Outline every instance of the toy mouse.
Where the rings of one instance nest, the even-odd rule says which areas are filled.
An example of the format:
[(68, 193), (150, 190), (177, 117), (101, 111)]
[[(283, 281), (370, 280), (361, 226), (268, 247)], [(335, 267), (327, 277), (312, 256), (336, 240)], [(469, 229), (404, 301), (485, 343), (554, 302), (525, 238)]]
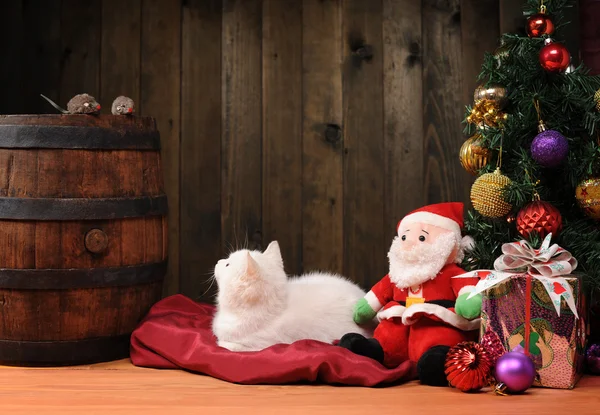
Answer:
[(130, 98), (125, 96), (119, 96), (113, 101), (111, 111), (113, 115), (131, 115), (134, 113), (135, 109), (134, 101)]
[(85, 93), (74, 96), (67, 104), (67, 110), (65, 110), (59, 106), (47, 97), (42, 94), (39, 94), (53, 106), (58, 110), (64, 114), (98, 114), (101, 108), (100, 104), (96, 101), (94, 97), (88, 94)]

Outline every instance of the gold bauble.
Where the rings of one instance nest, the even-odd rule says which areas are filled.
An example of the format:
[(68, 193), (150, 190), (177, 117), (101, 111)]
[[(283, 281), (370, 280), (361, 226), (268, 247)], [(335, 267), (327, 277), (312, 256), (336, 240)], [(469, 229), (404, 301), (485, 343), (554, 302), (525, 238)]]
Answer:
[(505, 87), (498, 85), (491, 85), (487, 87), (483, 85), (479, 85), (475, 90), (474, 95), (474, 99), (475, 103), (486, 101), (490, 101), (495, 103), (497, 108), (501, 109), (505, 107), (508, 101), (507, 91)]
[(501, 45), (495, 50), (493, 54), (497, 61), (499, 66), (501, 65), (502, 61), (509, 57), (509, 46), (507, 45)]
[(474, 183), (471, 189), (471, 201), (475, 210), (484, 216), (491, 218), (498, 218), (506, 216), (511, 211), (512, 207), (504, 198), (503, 193), (504, 188), (510, 184), (511, 180), (506, 176), (502, 174), (499, 168), (494, 172), (481, 175)]
[(600, 110), (600, 89), (598, 90), (597, 90), (594, 96), (594, 99), (596, 104), (596, 108), (599, 112)]
[(580, 207), (588, 217), (596, 220), (600, 220), (600, 177), (592, 177), (581, 182), (576, 188), (576, 198)]
[(489, 163), (492, 153), (488, 148), (482, 146), (480, 134), (475, 134), (475, 135), (466, 140), (461, 147), (459, 154), (460, 163), (466, 171), (474, 175), (485, 166)]

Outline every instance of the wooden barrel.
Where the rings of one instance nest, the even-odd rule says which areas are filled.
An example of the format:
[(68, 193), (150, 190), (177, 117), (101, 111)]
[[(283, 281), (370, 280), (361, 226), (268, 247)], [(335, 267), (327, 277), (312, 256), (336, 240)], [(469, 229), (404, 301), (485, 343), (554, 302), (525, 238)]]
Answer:
[(154, 119), (145, 117), (68, 115), (0, 115), (0, 363), (19, 365), (67, 365), (106, 361), (128, 357), (131, 332), (161, 295), (167, 260), (167, 200), (164, 193), (160, 156), (160, 140)]

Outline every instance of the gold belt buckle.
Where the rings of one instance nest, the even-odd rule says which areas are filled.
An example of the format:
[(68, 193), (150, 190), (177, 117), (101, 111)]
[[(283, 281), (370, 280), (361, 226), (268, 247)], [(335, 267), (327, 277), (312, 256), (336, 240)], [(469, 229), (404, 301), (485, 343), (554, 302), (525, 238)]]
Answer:
[(407, 297), (406, 302), (406, 307), (408, 308), (414, 304), (420, 304), (425, 302), (425, 299), (421, 297)]

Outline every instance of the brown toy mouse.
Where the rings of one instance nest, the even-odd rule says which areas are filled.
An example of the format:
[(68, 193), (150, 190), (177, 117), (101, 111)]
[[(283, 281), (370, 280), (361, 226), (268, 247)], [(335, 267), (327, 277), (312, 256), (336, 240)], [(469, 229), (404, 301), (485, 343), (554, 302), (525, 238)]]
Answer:
[(64, 114), (98, 114), (102, 106), (96, 101), (94, 97), (88, 94), (84, 93), (74, 96), (67, 104), (67, 110), (65, 110), (59, 106), (47, 97), (42, 94), (39, 94), (53, 106), (58, 110)]
[(111, 111), (113, 115), (132, 115), (135, 110), (135, 106), (134, 102), (131, 98), (124, 96), (119, 96), (113, 101)]

